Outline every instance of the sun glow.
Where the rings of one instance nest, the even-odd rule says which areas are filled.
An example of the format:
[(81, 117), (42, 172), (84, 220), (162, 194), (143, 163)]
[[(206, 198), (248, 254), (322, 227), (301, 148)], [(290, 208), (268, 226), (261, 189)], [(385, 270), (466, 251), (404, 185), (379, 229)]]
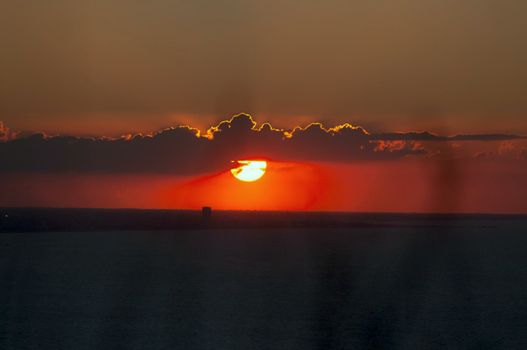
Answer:
[(241, 160), (234, 162), (237, 166), (231, 169), (231, 174), (237, 179), (244, 182), (253, 182), (259, 180), (265, 174), (267, 167), (267, 162), (260, 160)]

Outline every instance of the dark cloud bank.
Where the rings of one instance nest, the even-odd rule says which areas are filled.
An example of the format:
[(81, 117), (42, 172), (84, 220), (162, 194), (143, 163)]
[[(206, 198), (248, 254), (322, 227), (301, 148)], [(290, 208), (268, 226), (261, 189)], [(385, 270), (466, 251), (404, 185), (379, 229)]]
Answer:
[(99, 138), (82, 138), (67, 136), (49, 136), (38, 134), (17, 138), (9, 138), (8, 130), (4, 125), (0, 131), (0, 172), (98, 172), (119, 173), (123, 172), (152, 173), (169, 173), (181, 175), (189, 175), (228, 167), (231, 160), (264, 157), (281, 160), (306, 161), (333, 161), (346, 162), (366, 160), (387, 160), (410, 156), (422, 156), (428, 154), (420, 142), (429, 141), (445, 142), (452, 141), (497, 141), (524, 138), (520, 136), (499, 134), (440, 136), (424, 132), (370, 134), (363, 128), (345, 124), (332, 128), (325, 128), (322, 124), (314, 123), (304, 128), (299, 127), (289, 131), (276, 129), (269, 124), (258, 125), (249, 115), (240, 114), (211, 128), (204, 135), (192, 127), (184, 126), (167, 129), (153, 135), (134, 135), (117, 139)]

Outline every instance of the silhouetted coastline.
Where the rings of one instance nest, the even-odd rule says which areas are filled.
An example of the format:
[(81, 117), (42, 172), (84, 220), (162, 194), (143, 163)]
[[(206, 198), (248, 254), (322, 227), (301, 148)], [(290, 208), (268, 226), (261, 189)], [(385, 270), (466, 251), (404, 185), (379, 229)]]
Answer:
[(450, 214), (382, 213), (309, 212), (293, 211), (289, 212), (257, 211), (227, 211), (217, 210), (209, 217), (204, 217), (200, 210), (155, 210), (133, 209), (95, 209), (73, 208), (0, 208), (0, 232), (79, 231), (123, 230), (177, 230), (237, 228), (307, 228), (397, 227), (431, 226), (446, 227), (460, 225), (497, 225), (501, 221), (527, 220), (527, 215), (517, 214)]

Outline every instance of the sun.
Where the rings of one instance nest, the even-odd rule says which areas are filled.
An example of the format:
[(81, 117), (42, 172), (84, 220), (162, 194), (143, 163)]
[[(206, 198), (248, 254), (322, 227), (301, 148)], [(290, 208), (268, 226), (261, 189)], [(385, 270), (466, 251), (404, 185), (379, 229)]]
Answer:
[(267, 167), (267, 162), (260, 160), (239, 160), (234, 162), (237, 166), (231, 169), (231, 174), (237, 179), (244, 182), (253, 182), (258, 180), (263, 177), (266, 171)]

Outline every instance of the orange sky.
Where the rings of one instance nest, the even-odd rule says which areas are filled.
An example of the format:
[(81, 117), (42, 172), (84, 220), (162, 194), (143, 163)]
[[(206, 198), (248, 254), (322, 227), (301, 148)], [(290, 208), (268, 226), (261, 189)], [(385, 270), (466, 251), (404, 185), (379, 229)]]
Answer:
[(335, 163), (303, 163), (269, 162), (268, 171), (261, 180), (251, 183), (245, 183), (235, 179), (228, 169), (217, 173), (194, 177), (183, 177), (152, 175), (42, 175), (27, 175), (22, 174), (0, 175), (0, 182), (10, 184), (10, 191), (0, 196), (0, 206), (104, 207), (198, 209), (208, 204), (216, 209), (251, 210), (369, 211), (422, 212), (472, 212), (527, 213), (527, 168), (522, 163), (511, 161), (474, 160), (470, 162), (434, 162), (419, 160), (403, 160), (383, 162), (367, 162), (346, 165)]
[[(248, 115), (238, 115), (204, 131), (187, 127), (173, 128), (153, 135), (112, 139), (100, 139), (44, 136), (18, 137), (4, 126), (0, 141), (0, 180), (5, 190), (0, 197), (0, 206), (31, 206), (194, 209), (209, 205), (216, 209), (245, 210), (377, 211), (416, 212), (526, 212), (527, 166), (527, 140), (514, 135), (487, 134), (450, 138), (429, 134), (373, 134), (361, 127), (346, 124), (333, 128), (317, 123), (287, 132), (257, 122)], [(269, 161), (265, 177), (251, 184), (237, 181), (229, 171), (230, 161), (238, 159), (255, 159), (262, 157)]]
[[(447, 1), (398, 0), (380, 1), (282, 0), (272, 6), (261, 0), (199, 1), (48, 0), (44, 1), (6, 1), (0, 7), (0, 41), (5, 49), (0, 57), (0, 205), (40, 206), (198, 208), (205, 204), (224, 209), (404, 211), (470, 211), (525, 212), (525, 171), (527, 159), (527, 87), (526, 0), (469, 0)], [(273, 160), (264, 179), (253, 184), (238, 183), (225, 170), (229, 162), (251, 156), (267, 157)], [(230, 117), (238, 113), (248, 113), (235, 121)], [(294, 137), (287, 131), (301, 125)], [(214, 133), (205, 133), (212, 126), (217, 126)]]
[(82, 2), (48, 0), (31, 2), (7, 1), (0, 7), (0, 41), (4, 47), (0, 60), (2, 83), (0, 87), (0, 120), (15, 130), (81, 135), (110, 136), (133, 132), (149, 132), (183, 123), (205, 128), (236, 113), (246, 112), (280, 127), (288, 127), (321, 120), (328, 125), (350, 122), (374, 131), (428, 130), (440, 133), (461, 133), (490, 132), (527, 133), (526, 68), (527, 48), (525, 44), (527, 4), (524, 0), (469, 0), (447, 1), (398, 0), (377, 2), (329, 0), (283, 0), (271, 6), (259, 0), (207, 1), (133, 1), (113, 0)]

